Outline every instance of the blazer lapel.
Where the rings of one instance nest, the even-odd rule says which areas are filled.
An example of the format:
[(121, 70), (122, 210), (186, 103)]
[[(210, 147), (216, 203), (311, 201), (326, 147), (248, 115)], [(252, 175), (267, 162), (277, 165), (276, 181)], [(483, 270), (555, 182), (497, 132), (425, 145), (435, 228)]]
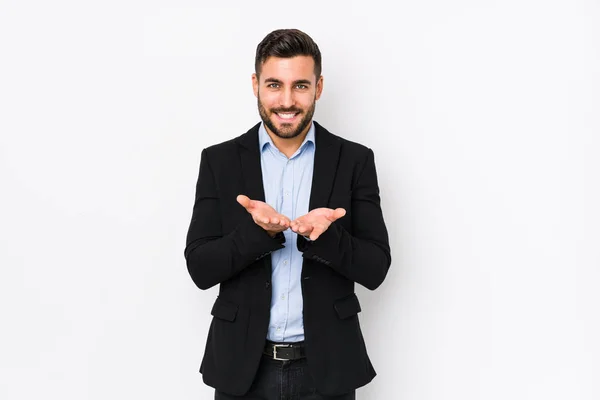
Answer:
[[(241, 136), (239, 140), (240, 145), (240, 159), (242, 168), (241, 172), (245, 190), (244, 194), (253, 200), (259, 200), (265, 202), (265, 196), (262, 176), (261, 161), (258, 137), (258, 131), (260, 124), (259, 122), (245, 134)], [(263, 264), (262, 271), (267, 282), (271, 281), (272, 268), (271, 263), (271, 256), (270, 254), (260, 259)]]
[(262, 175), (258, 136), (259, 123), (252, 128), (245, 134), (240, 137), (239, 142), (241, 144), (240, 155), (242, 170), (242, 176), (245, 190), (244, 194), (253, 200), (265, 201), (265, 196)]
[(319, 124), (315, 122), (315, 149), (313, 175), (312, 185), (309, 206), (309, 211), (321, 207), (326, 207), (332, 190), (336, 173), (341, 147), (340, 141)]

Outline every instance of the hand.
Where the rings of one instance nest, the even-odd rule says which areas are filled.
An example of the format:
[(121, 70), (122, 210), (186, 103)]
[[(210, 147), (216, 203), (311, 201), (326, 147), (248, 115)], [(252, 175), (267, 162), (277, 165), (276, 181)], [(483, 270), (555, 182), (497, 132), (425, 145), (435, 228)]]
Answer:
[(346, 210), (342, 208), (331, 209), (329, 208), (317, 208), (291, 222), (290, 227), (293, 231), (301, 235), (305, 236), (309, 235), (309, 239), (314, 241), (323, 233), (328, 229), (331, 223), (342, 217), (346, 214)]
[(242, 205), (251, 215), (255, 223), (265, 230), (272, 238), (279, 232), (285, 231), (290, 226), (290, 222), (289, 218), (279, 213), (269, 205), (267, 203), (257, 200), (252, 200), (244, 195), (238, 195), (236, 199), (240, 205)]

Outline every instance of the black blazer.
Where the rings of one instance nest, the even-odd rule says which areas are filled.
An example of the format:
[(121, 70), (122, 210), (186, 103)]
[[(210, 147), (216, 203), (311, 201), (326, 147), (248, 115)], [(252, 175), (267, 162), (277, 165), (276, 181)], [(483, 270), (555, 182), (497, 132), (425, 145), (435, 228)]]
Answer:
[(271, 285), (271, 252), (286, 246), (297, 245), (304, 257), (302, 273), (303, 313), (307, 362), (319, 392), (331, 396), (345, 393), (370, 382), (376, 374), (367, 354), (357, 315), (361, 310), (354, 288), (355, 282), (373, 290), (383, 282), (391, 262), (388, 234), (382, 215), (373, 151), (365, 147), (332, 134), (315, 122), (315, 157), (309, 209), (324, 207), (346, 209), (347, 215), (335, 222), (313, 243), (298, 235), (297, 243), (283, 243), (282, 235), (271, 238), (236, 201), (236, 195), (244, 194), (253, 199), (264, 200), (257, 124), (246, 133), (232, 140), (202, 150), (195, 201), (184, 252), (190, 277), (201, 290), (220, 284), (220, 290), (211, 312), (213, 316), (200, 369), (206, 384), (229, 394), (242, 395), (248, 391), (256, 373), (265, 343), (270, 317)]

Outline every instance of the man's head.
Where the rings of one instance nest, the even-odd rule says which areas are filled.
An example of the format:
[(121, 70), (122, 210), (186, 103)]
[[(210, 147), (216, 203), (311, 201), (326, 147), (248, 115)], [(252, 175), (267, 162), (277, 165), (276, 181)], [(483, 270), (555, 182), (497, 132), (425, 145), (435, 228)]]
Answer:
[(257, 47), (255, 62), (255, 72), (252, 77), (254, 92), (258, 100), (258, 107), (261, 118), (270, 132), (281, 138), (293, 138), (307, 132), (314, 113), (316, 100), (320, 97), (323, 87), (323, 79), (321, 75), (321, 55), (318, 47), (314, 41), (305, 33), (295, 29), (281, 29), (269, 33)]

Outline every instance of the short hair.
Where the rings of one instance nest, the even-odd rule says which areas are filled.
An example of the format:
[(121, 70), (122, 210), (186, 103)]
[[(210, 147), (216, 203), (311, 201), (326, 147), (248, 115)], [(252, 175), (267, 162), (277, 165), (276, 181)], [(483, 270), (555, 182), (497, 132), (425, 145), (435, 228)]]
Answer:
[(256, 50), (255, 65), (255, 71), (257, 75), (260, 75), (262, 64), (271, 56), (283, 58), (290, 58), (301, 55), (312, 57), (315, 65), (314, 70), (317, 80), (321, 74), (321, 54), (317, 45), (309, 35), (297, 29), (279, 29), (271, 32), (259, 43)]

